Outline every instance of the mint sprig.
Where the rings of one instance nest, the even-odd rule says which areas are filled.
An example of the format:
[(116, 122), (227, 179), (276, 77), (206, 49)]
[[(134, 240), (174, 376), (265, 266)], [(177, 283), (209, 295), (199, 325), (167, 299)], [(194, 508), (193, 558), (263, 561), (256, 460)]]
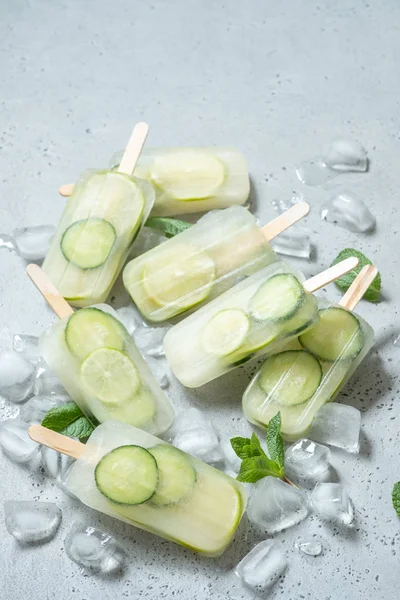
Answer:
[(146, 221), (145, 226), (155, 230), (161, 233), (167, 237), (167, 238), (171, 238), (180, 233), (184, 231), (192, 226), (192, 224), (182, 220), (172, 218), (164, 217), (151, 217)]
[(75, 403), (73, 401), (54, 407), (47, 412), (42, 422), (42, 425), (47, 428), (65, 435), (75, 437), (82, 439), (89, 437), (94, 430), (93, 426)]
[[(364, 266), (372, 264), (372, 262), (361, 252), (355, 249), (347, 248), (340, 252), (333, 262), (332, 265), (336, 264), (347, 258), (354, 256), (359, 259), (359, 263), (357, 267), (348, 273), (336, 280), (335, 283), (341, 290), (346, 291), (353, 282), (355, 278)], [(378, 301), (380, 297), (381, 285), (381, 275), (378, 273), (374, 280), (364, 295), (364, 299), (374, 303)]]
[(400, 517), (400, 481), (396, 483), (395, 482), (392, 492), (392, 500), (393, 506), (398, 516)]
[(280, 431), (281, 421), (280, 412), (269, 423), (267, 431), (267, 445), (270, 456), (269, 458), (262, 447), (259, 439), (254, 432), (250, 438), (238, 437), (231, 438), (231, 446), (237, 455), (242, 461), (237, 479), (242, 482), (254, 483), (260, 479), (269, 476), (285, 479), (284, 468), (284, 459), (283, 442)]

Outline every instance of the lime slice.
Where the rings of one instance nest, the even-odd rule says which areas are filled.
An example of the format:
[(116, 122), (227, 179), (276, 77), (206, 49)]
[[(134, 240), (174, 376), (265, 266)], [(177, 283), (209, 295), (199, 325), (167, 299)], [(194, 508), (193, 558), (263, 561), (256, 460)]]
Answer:
[(82, 269), (92, 269), (101, 266), (107, 259), (113, 247), (116, 237), (116, 233), (113, 225), (104, 219), (96, 218), (89, 218), (73, 223), (64, 233), (60, 243), (62, 252), (66, 259)]
[(168, 250), (164, 249), (163, 253), (158, 253), (156, 257), (145, 266), (142, 278), (142, 285), (148, 296), (160, 307), (174, 306), (173, 314), (177, 314), (203, 301), (210, 293), (215, 276), (215, 263), (208, 254), (199, 250), (192, 246), (183, 244), (176, 244)]
[(65, 331), (66, 342), (72, 353), (82, 360), (96, 349), (105, 347), (123, 351), (125, 345), (126, 331), (120, 322), (111, 315), (99, 309), (90, 307), (76, 312), (69, 318)]
[(132, 399), (140, 388), (141, 382), (137, 369), (131, 359), (123, 353), (114, 349), (104, 348), (100, 348), (91, 353), (84, 361), (81, 366), (80, 373), (81, 382), (86, 392), (91, 396), (93, 396), (101, 402), (112, 406), (120, 404)]
[(174, 199), (186, 201), (204, 199), (213, 195), (216, 191), (225, 181), (226, 173), (224, 165), (219, 159), (212, 155), (205, 152), (199, 151), (182, 150), (160, 156), (156, 158), (152, 170), (151, 178), (154, 184)]
[(227, 309), (219, 312), (208, 322), (204, 329), (201, 339), (202, 346), (206, 352), (220, 357), (229, 355), (240, 347), (245, 339), (250, 326), (248, 317), (245, 312), (239, 309)]
[(155, 399), (150, 390), (141, 387), (137, 394), (125, 404), (110, 406), (109, 404), (108, 417), (106, 417), (110, 420), (120, 421), (139, 428), (146, 428), (150, 421), (155, 418), (157, 408)]

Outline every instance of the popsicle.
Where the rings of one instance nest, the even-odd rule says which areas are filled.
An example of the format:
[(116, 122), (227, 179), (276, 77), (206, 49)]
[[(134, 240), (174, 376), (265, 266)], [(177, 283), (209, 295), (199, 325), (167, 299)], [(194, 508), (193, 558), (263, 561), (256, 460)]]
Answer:
[(148, 433), (126, 424), (109, 421), (97, 427), (85, 445), (37, 425), (32, 425), (28, 431), (32, 439), (77, 459), (69, 472), (66, 484), (68, 490), (88, 506), (103, 513), (209, 556), (216, 556), (222, 553), (230, 542), (238, 526), (246, 506), (246, 491), (243, 485), (231, 477)]
[(145, 318), (154, 322), (160, 322), (202, 305), (216, 297), (245, 277), (278, 260), (277, 256), (268, 242), (309, 212), (309, 204), (300, 202), (262, 228), (258, 226), (253, 215), (243, 207), (231, 207), (221, 211), (211, 212), (203, 217), (192, 227), (129, 262), (124, 269), (123, 278), (125, 288)]
[(249, 421), (265, 428), (273, 416), (280, 410), (282, 435), (290, 442), (305, 436), (312, 423), (315, 414), (322, 405), (332, 400), (358, 367), (372, 346), (374, 335), (373, 330), (367, 322), (352, 311), (378, 273), (373, 265), (366, 265), (361, 271), (337, 306), (322, 298), (318, 298), (320, 320), (297, 339), (291, 342), (277, 353), (267, 358), (248, 386), (243, 397), (243, 411)]
[(43, 269), (59, 291), (72, 305), (82, 307), (101, 302), (105, 300), (128, 255), (135, 238), (146, 220), (154, 202), (154, 194), (152, 186), (147, 182), (131, 176), (138, 157), (147, 135), (148, 128), (145, 123), (139, 123), (135, 127), (117, 171), (109, 170), (90, 170), (83, 173), (66, 205), (55, 235), (43, 264)]
[(284, 343), (304, 332), (319, 320), (317, 301), (311, 293), (356, 267), (359, 259), (351, 257), (306, 281), (301, 274), (282, 262), (277, 262), (259, 271), (220, 296), (170, 329), (164, 339), (164, 347), (167, 359), (175, 375), (182, 384), (191, 388), (198, 387), (218, 377), (253, 358), (273, 353)]
[[(248, 171), (246, 161), (241, 152), (233, 148), (215, 147), (182, 147), (180, 148), (157, 148), (146, 150), (142, 153), (135, 170), (134, 175), (153, 184), (155, 189), (155, 201), (152, 211), (152, 216), (169, 216), (203, 212), (245, 203), (248, 198), (250, 188)], [(59, 191), (62, 196), (69, 196), (73, 189), (73, 184), (68, 184), (60, 187)], [(121, 153), (116, 153), (112, 159), (112, 165), (117, 166), (121, 158)]]
[(168, 429), (173, 421), (173, 409), (117, 314), (111, 307), (105, 304), (94, 305), (75, 312), (53, 286), (39, 266), (31, 264), (27, 268), (27, 273), (52, 307), (61, 320), (46, 329), (39, 340), (41, 354), (52, 371), (59, 379), (71, 397), (94, 425), (107, 420), (119, 421), (140, 427), (152, 433), (158, 434)]

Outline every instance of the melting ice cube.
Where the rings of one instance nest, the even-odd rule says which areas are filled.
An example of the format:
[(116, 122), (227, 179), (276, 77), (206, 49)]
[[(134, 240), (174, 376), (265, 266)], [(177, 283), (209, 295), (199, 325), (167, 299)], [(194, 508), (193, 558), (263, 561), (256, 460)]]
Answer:
[(20, 501), (8, 501), (4, 503), (5, 517), (5, 522), (8, 532), (20, 542), (25, 543), (43, 541), (48, 541), (53, 537), (58, 529), (61, 522), (62, 515), (61, 511), (56, 504), (44, 502)]
[(34, 260), (32, 261), (43, 259), (47, 253), (52, 239), (55, 233), (56, 229), (53, 225), (43, 225), (39, 226), (15, 229), (13, 233), (17, 251), (20, 256), (26, 260)]
[(350, 172), (348, 171), (364, 172), (368, 170), (368, 158), (366, 149), (358, 141), (346, 139), (336, 139), (325, 152), (323, 159), (325, 164), (333, 170), (341, 172)]
[(311, 254), (310, 230), (304, 226), (297, 225), (282, 233), (271, 241), (272, 248), (279, 254), (297, 257), (300, 258), (309, 258)]
[(142, 320), (133, 306), (127, 306), (116, 309), (117, 315), (131, 336), (133, 335), (134, 331), (138, 328), (142, 326)]
[(50, 478), (54, 480), (55, 484), (67, 494), (72, 495), (66, 486), (66, 482), (70, 470), (75, 461), (75, 459), (69, 456), (56, 451), (51, 448), (42, 445), (41, 449), (43, 465), (46, 473)]
[(239, 472), (241, 464), (241, 460), (236, 454), (231, 445), (230, 438), (223, 439), (220, 444), (220, 447), (225, 460), (226, 466), (231, 469), (235, 476)]
[(329, 520), (334, 520), (346, 525), (352, 524), (353, 516), (353, 508), (348, 493), (342, 485), (338, 483), (318, 483), (312, 492), (310, 498), (313, 507), (322, 518)]
[(250, 497), (247, 509), (248, 518), (261, 530), (269, 534), (271, 534), (293, 526), (306, 518), (309, 512), (308, 505), (306, 497), (302, 491), (274, 477), (266, 477), (257, 481)]
[(38, 454), (40, 446), (30, 438), (28, 432), (29, 424), (23, 422), (16, 419), (8, 419), (0, 423), (0, 445), (4, 453), (13, 461), (19, 463), (24, 463), (30, 461), (34, 456)]
[(128, 554), (116, 541), (113, 537), (98, 529), (84, 525), (86, 524), (75, 523), (65, 539), (65, 550), (70, 559), (78, 564), (81, 568), (89, 568), (93, 570), (104, 574), (113, 573), (122, 569), (128, 564)]
[(256, 545), (241, 561), (237, 566), (235, 570), (236, 575), (241, 579), (244, 584), (260, 592), (264, 592), (274, 584), (283, 573), (287, 567), (287, 563), (283, 549), (279, 541), (272, 540), (265, 540)]
[(186, 452), (208, 463), (216, 463), (224, 460), (221, 451), (217, 434), (213, 426), (197, 408), (190, 408), (181, 412), (177, 417), (173, 425), (174, 436), (172, 441), (173, 445)]
[(68, 395), (65, 389), (62, 385), (58, 378), (54, 375), (44, 362), (41, 363), (42, 366), (38, 369), (35, 383), (34, 387), (34, 391), (35, 395), (55, 395), (65, 397), (63, 398), (68, 399)]
[(364, 202), (354, 194), (345, 193), (341, 193), (331, 199), (323, 208), (321, 214), (321, 219), (338, 225), (352, 232), (364, 232), (371, 231), (375, 228), (376, 220)]
[(304, 539), (299, 541), (295, 543), (296, 548), (306, 555), (313, 556), (319, 556), (322, 551), (322, 547), (321, 543), (311, 538), (309, 539)]
[(168, 329), (163, 327), (155, 328), (143, 327), (134, 331), (134, 340), (140, 351), (148, 356), (156, 358), (164, 356), (163, 339)]
[(309, 434), (309, 438), (320, 443), (335, 446), (352, 453), (359, 453), (359, 442), (361, 423), (361, 414), (359, 410), (351, 406), (341, 404), (333, 402), (321, 407), (315, 415)]
[(302, 439), (290, 446), (285, 453), (285, 472), (289, 478), (311, 481), (326, 480), (329, 476), (331, 471), (330, 458), (330, 450), (326, 447), (311, 440), (307, 439)]
[(64, 397), (39, 395), (33, 397), (24, 404), (20, 409), (19, 418), (26, 423), (33, 424), (31, 423), (36, 423), (40, 424), (48, 411), (62, 403)]
[(35, 377), (35, 367), (27, 360), (17, 353), (12, 351), (5, 351), (0, 353), (0, 395), (13, 402), (21, 402), (27, 399), (33, 392)]

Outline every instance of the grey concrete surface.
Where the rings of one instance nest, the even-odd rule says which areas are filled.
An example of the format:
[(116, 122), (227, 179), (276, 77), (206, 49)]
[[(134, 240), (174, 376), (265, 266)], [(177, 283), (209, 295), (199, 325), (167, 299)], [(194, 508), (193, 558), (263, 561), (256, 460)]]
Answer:
[[(340, 249), (349, 245), (365, 251), (381, 269), (385, 299), (376, 306), (363, 302), (358, 311), (376, 328), (376, 346), (340, 398), (362, 410), (362, 447), (359, 457), (334, 451), (334, 462), (354, 501), (356, 526), (348, 533), (330, 528), (314, 518), (276, 536), (283, 542), (291, 566), (269, 597), (291, 600), (395, 600), (399, 598), (400, 523), (391, 506), (391, 487), (400, 477), (399, 392), (398, 369), (400, 350), (392, 345), (395, 331), (399, 332), (399, 204), (400, 94), (398, 60), (400, 53), (400, 6), (397, 0), (350, 0), (324, 1), (220, 0), (120, 0), (91, 2), (87, 0), (2, 0), (0, 8), (0, 231), (11, 233), (15, 226), (57, 222), (63, 203), (55, 191), (61, 183), (73, 181), (84, 168), (105, 165), (113, 151), (124, 146), (133, 123), (144, 118), (151, 124), (150, 145), (236, 145), (246, 153), (254, 185), (254, 208), (263, 221), (273, 214), (271, 200), (301, 190), (313, 206), (309, 221), (317, 251), (314, 262), (300, 262), (306, 274), (328, 265)], [(253, 598), (241, 588), (231, 569), (259, 537), (245, 524), (223, 557), (210, 560), (95, 513), (62, 495), (39, 471), (19, 466), (0, 456), (0, 498), (55, 500), (63, 511), (63, 523), (54, 541), (38, 547), (20, 547), (7, 532), (0, 514), (0, 599), (5, 600), (50, 600), (181, 599), (204, 600)], [(25, 275), (23, 260), (0, 249), (0, 317), (2, 346), (6, 346), (13, 331), (37, 334), (54, 318)], [(132, 553), (132, 565), (121, 577), (112, 579), (84, 576), (63, 552), (63, 540), (73, 520), (85, 520), (115, 535)], [(371, 160), (370, 174), (349, 174), (331, 182), (325, 189), (303, 187), (293, 173), (298, 162), (315, 155), (336, 136), (354, 137), (365, 144)], [(239, 401), (250, 372), (241, 369), (197, 391), (186, 392), (175, 383), (168, 392), (176, 407), (192, 404), (205, 409), (223, 435), (245, 431)], [(352, 190), (364, 198), (378, 218), (376, 234), (355, 235), (319, 220), (320, 206), (333, 190)], [(316, 559), (300, 555), (294, 548), (295, 541), (311, 532), (323, 538), (324, 554)], [(1, 404), (2, 417), (12, 414), (12, 407)], [(339, 298), (334, 287), (329, 295)]]

